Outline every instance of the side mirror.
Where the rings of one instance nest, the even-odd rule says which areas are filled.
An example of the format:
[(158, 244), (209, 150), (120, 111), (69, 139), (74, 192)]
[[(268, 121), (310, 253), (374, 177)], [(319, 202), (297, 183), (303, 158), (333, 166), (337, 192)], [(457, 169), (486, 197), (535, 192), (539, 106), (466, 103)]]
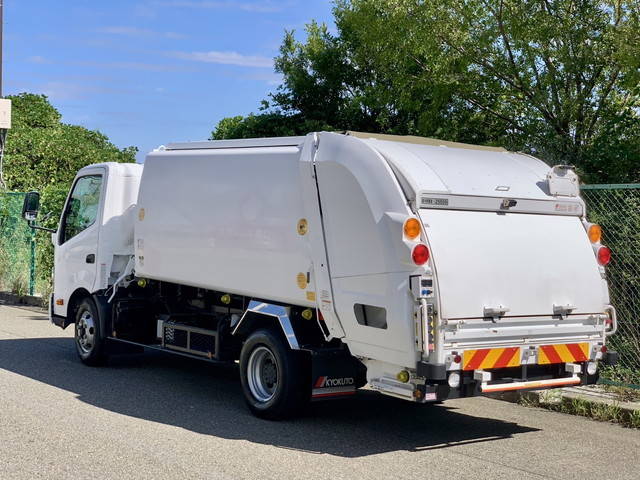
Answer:
[(22, 216), (25, 220), (30, 221), (35, 221), (37, 217), (39, 209), (40, 198), (40, 194), (35, 191), (30, 191), (25, 195), (22, 211)]

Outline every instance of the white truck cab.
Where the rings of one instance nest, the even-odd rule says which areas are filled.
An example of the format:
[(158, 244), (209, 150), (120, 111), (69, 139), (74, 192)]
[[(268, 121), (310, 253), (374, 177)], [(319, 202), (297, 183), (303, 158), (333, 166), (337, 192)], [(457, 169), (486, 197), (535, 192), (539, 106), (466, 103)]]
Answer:
[(136, 203), (142, 165), (136, 164), (103, 163), (89, 166), (80, 170), (73, 183), (61, 216), (59, 229), (51, 235), (55, 250), (54, 278), (53, 286), (56, 301), (52, 303), (53, 313), (66, 318), (69, 301), (74, 294), (82, 294), (107, 289), (112, 269), (119, 272), (129, 260), (133, 243), (132, 236), (122, 235), (133, 228), (133, 210), (126, 212)]
[[(499, 391), (595, 383), (599, 362), (615, 363), (616, 353), (606, 351), (606, 337), (616, 331), (615, 309), (610, 305), (605, 270), (611, 251), (600, 243), (601, 230), (587, 221), (577, 176), (570, 166), (551, 167), (530, 156), (509, 151), (416, 137), (324, 132), (295, 137), (168, 144), (148, 154), (144, 165), (106, 163), (89, 166), (78, 172), (53, 240), (55, 244), (54, 291), (51, 304), (52, 321), (64, 328), (73, 322), (78, 353), (86, 364), (100, 363), (118, 345), (152, 348), (213, 362), (239, 361), (242, 384), (248, 406), (258, 416), (278, 418), (294, 413), (308, 401), (352, 395), (365, 384), (385, 394), (421, 403)], [(37, 197), (25, 200), (25, 218), (33, 219), (37, 213)]]

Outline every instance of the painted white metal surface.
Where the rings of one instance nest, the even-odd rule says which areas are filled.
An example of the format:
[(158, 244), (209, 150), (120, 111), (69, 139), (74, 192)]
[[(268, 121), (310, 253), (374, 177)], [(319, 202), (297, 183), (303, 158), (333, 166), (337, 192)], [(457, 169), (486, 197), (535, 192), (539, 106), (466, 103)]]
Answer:
[(94, 291), (107, 288), (121, 274), (129, 259), (134, 254), (134, 223), (136, 211), (135, 206), (137, 200), (143, 165), (110, 163), (108, 169), (103, 215), (101, 223), (100, 242), (100, 248), (97, 257), (99, 276), (94, 286)]
[(300, 148), (296, 146), (283, 147), (257, 147), (197, 150), (170, 150), (153, 152), (147, 156), (142, 177), (135, 228), (136, 272), (138, 276), (300, 305), (315, 306), (315, 301), (308, 300), (307, 291), (315, 291), (313, 280), (307, 285), (307, 274), (312, 266), (307, 237), (298, 234), (297, 224), (304, 216), (299, 168)]
[(256, 139), (238, 139), (207, 141), (183, 142), (170, 143), (159, 150), (203, 150), (216, 149), (239, 148), (247, 148), (287, 146), (302, 146), (306, 140), (306, 136), (291, 136), (289, 137), (255, 138)]
[[(414, 365), (418, 355), (414, 347), (413, 304), (408, 285), (409, 275), (423, 273), (425, 268), (415, 266), (411, 259), (411, 245), (403, 243), (402, 224), (411, 214), (398, 183), (385, 159), (361, 139), (330, 133), (320, 133), (316, 166), (325, 237), (336, 309), (352, 354), (381, 360), (401, 365)], [(356, 302), (386, 309), (387, 329), (358, 324), (354, 310)]]
[(403, 178), (415, 199), (421, 193), (448, 193), (458, 195), (464, 195), (549, 200), (554, 199), (549, 193), (546, 175), (549, 171), (549, 166), (537, 159), (526, 155), (507, 152), (486, 151), (413, 144), (370, 139), (364, 141), (385, 156)]
[(529, 213), (549, 215), (568, 215), (580, 217), (584, 215), (584, 205), (581, 201), (560, 199), (551, 201), (535, 199), (515, 199), (511, 197), (497, 197), (443, 194), (436, 193), (422, 193), (417, 200), (418, 208), (457, 210), (486, 211), (506, 213)]
[[(88, 166), (78, 172), (74, 185), (79, 178), (89, 175), (103, 175), (100, 203), (98, 207), (98, 216), (93, 225), (61, 245), (61, 231), (51, 237), (54, 242), (54, 299), (62, 299), (63, 305), (54, 304), (53, 308), (56, 315), (66, 315), (69, 298), (77, 288), (83, 288), (90, 292), (105, 288), (114, 266), (114, 258), (118, 267), (122, 261), (118, 261), (118, 254), (124, 257), (133, 254), (133, 224), (131, 216), (132, 206), (136, 202), (142, 165), (136, 164), (103, 163)], [(91, 264), (86, 262), (86, 257), (91, 254), (95, 255), (95, 262)], [(68, 197), (61, 218), (66, 210), (69, 199)]]
[(607, 300), (603, 293), (603, 284), (593, 250), (580, 219), (575, 217), (525, 214), (431, 210), (420, 210), (432, 250), (441, 300), (441, 317), (447, 319), (484, 317), (484, 308), (507, 307), (506, 317), (554, 315), (554, 305), (575, 305), (574, 313), (602, 313)]
[(313, 295), (328, 330), (327, 339), (344, 337), (345, 333), (337, 315), (331, 279), (319, 201), (315, 160), (319, 141), (318, 134), (314, 133), (308, 135), (308, 140), (304, 144), (300, 159), (300, 179), (302, 190), (303, 207), (307, 224), (307, 231), (309, 254), (313, 265), (311, 273), (313, 277), (316, 290)]
[[(99, 236), (102, 213), (99, 207), (97, 220), (90, 226), (72, 238), (63, 242), (63, 231), (59, 228), (54, 247), (54, 314), (59, 315), (66, 315), (69, 299), (76, 289), (81, 288), (91, 292), (95, 284), (97, 273), (97, 263), (87, 263), (86, 259), (88, 255), (96, 255), (99, 244)], [(79, 179), (88, 176), (102, 176), (102, 181), (100, 206), (104, 205), (105, 187), (105, 179), (108, 168), (102, 164), (81, 169), (75, 179), (62, 212), (63, 218), (68, 207), (72, 191)], [(58, 304), (61, 299), (63, 304)]]

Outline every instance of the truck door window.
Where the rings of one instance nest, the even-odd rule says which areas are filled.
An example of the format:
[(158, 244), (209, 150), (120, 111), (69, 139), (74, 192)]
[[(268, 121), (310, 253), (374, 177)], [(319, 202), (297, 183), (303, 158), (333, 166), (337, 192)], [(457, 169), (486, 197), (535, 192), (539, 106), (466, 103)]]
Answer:
[(98, 209), (100, 198), (102, 179), (102, 175), (88, 175), (78, 179), (74, 187), (68, 202), (63, 219), (61, 232), (62, 236), (60, 244), (64, 243), (92, 225), (96, 221), (98, 214)]

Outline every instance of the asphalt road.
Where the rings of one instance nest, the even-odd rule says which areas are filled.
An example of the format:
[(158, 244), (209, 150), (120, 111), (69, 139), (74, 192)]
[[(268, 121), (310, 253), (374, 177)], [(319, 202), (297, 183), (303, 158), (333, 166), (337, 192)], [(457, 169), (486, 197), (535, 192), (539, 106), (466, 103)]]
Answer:
[(83, 366), (75, 356), (71, 328), (61, 331), (38, 312), (0, 305), (0, 479), (88, 479), (92, 478), (137, 479), (219, 479), (313, 479), (317, 478), (346, 479), (384, 478), (423, 479), (483, 479), (487, 478), (640, 479), (640, 431), (484, 398), (453, 400), (437, 406), (419, 406), (365, 391), (352, 400), (316, 404), (305, 417), (285, 422), (267, 422), (252, 417), (244, 407), (236, 368), (220, 367), (158, 353), (115, 358), (108, 367), (94, 368)]

